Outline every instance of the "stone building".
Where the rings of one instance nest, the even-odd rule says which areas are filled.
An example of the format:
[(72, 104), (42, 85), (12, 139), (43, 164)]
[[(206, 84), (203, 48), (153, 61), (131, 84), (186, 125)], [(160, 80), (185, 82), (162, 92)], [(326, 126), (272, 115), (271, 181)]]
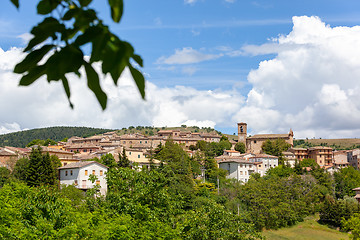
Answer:
[(238, 141), (244, 143), (246, 148), (246, 151), (252, 153), (257, 154), (262, 153), (262, 147), (263, 143), (267, 140), (272, 140), (283, 139), (292, 146), (293, 146), (293, 132), (290, 128), (290, 130), (288, 134), (260, 134), (254, 135), (250, 137), (247, 137), (247, 124), (245, 123), (238, 123)]

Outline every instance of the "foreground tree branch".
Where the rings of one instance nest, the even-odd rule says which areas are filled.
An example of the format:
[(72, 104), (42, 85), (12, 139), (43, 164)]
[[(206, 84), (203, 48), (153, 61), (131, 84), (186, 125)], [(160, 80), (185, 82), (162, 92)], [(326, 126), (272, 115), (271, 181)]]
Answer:
[[(121, 74), (126, 67), (128, 67), (143, 99), (145, 99), (145, 80), (143, 74), (136, 68), (132, 64), (133, 61), (143, 68), (143, 60), (139, 55), (135, 54), (134, 49), (130, 43), (123, 41), (109, 30), (108, 26), (104, 25), (102, 20), (98, 17), (96, 11), (88, 7), (92, 0), (40, 0), (37, 6), (37, 13), (44, 16), (44, 20), (32, 28), (31, 33), (33, 37), (23, 51), (28, 53), (24, 60), (15, 66), (14, 72), (23, 75), (20, 81), (19, 85), (24, 86), (29, 86), (45, 74), (48, 82), (55, 81), (61, 81), (69, 101), (70, 107), (74, 108), (70, 100), (71, 93), (67, 77), (67, 73), (74, 73), (81, 78), (80, 68), (84, 67), (88, 83), (88, 87), (95, 95), (103, 110), (107, 107), (107, 94), (101, 89), (98, 72), (93, 68), (93, 63), (100, 62), (103, 75), (110, 74), (116, 86)], [(121, 19), (123, 11), (123, 0), (108, 0), (113, 22), (119, 23)], [(82, 48), (86, 44), (91, 44), (91, 52), (89, 60), (85, 60)], [(19, 0), (11, 0), (15, 7), (19, 9)], [(41, 61), (46, 56), (47, 61), (42, 64)]]

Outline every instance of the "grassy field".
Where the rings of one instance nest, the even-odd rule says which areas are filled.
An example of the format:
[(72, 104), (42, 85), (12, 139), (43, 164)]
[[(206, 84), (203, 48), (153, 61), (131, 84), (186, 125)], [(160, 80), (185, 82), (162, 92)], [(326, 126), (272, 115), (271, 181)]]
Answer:
[(345, 240), (349, 239), (348, 234), (330, 228), (325, 225), (322, 225), (317, 222), (318, 217), (312, 216), (314, 217), (308, 217), (305, 221), (294, 226), (289, 228), (284, 228), (277, 230), (265, 230), (263, 233), (267, 240), (308, 240), (306, 239), (313, 240), (339, 240), (343, 239)]

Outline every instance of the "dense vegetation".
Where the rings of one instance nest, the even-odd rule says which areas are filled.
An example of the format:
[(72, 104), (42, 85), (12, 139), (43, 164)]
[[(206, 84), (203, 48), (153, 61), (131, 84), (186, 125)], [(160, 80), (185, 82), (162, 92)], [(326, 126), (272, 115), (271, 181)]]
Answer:
[(43, 128), (28, 130), (0, 135), (0, 146), (25, 147), (29, 143), (35, 139), (45, 140), (50, 139), (56, 141), (60, 141), (65, 138), (69, 138), (73, 136), (84, 137), (88, 137), (96, 134), (100, 134), (113, 130), (109, 129), (105, 129), (84, 127), (49, 127), (47, 128)]

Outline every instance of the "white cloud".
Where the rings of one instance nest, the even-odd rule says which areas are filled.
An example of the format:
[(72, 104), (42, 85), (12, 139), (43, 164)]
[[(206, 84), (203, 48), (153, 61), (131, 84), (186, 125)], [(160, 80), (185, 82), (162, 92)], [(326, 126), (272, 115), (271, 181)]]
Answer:
[(224, 0), (229, 3), (233, 3), (237, 0)]
[(185, 66), (187, 67), (183, 67), (182, 70), (183, 73), (188, 75), (191, 76), (197, 71), (197, 68), (192, 66)]
[(200, 31), (197, 31), (193, 29), (192, 28), (191, 32), (193, 36), (199, 36), (200, 35)]
[(157, 62), (159, 64), (188, 64), (197, 63), (210, 60), (216, 59), (222, 56), (222, 54), (217, 55), (211, 54), (206, 54), (191, 48), (192, 47), (186, 47), (182, 49), (176, 49), (174, 54), (168, 57), (163, 56), (158, 59)]
[[(255, 55), (272, 53), (277, 55), (274, 58), (260, 62), (259, 67), (248, 74), (248, 81), (254, 86), (248, 95), (246, 108), (251, 108), (244, 112), (244, 107), (235, 118), (237, 120), (247, 119), (259, 115), (251, 124), (249, 121), (250, 126), (258, 131), (268, 131), (272, 129), (286, 131), (291, 127), (295, 130), (295, 137), (354, 137), (360, 134), (360, 127), (358, 123), (360, 119), (360, 95), (359, 91), (360, 87), (360, 47), (360, 27), (331, 27), (323, 22), (317, 17), (303, 17), (293, 17), (293, 29), (289, 34), (280, 36), (269, 43), (258, 46), (244, 46), (241, 50), (243, 54)], [(250, 112), (255, 109), (260, 111), (256, 114)], [(265, 113), (264, 118), (260, 118), (261, 112)]]
[(19, 124), (15, 122), (11, 123), (5, 123), (1, 124), (0, 122), (0, 134), (4, 134), (12, 132), (20, 131), (23, 129), (21, 129)]
[(14, 48), (7, 51), (0, 50), (0, 109), (2, 113), (0, 119), (0, 133), (15, 131), (26, 128), (66, 125), (79, 126), (89, 126), (105, 128), (120, 128), (132, 125), (169, 126), (180, 126), (181, 124), (198, 125), (202, 127), (212, 127), (216, 125), (229, 125), (228, 120), (244, 102), (244, 98), (236, 91), (228, 91), (224, 92), (219, 90), (209, 91), (200, 91), (190, 87), (178, 86), (174, 88), (161, 88), (150, 82), (146, 86), (146, 101), (142, 100), (128, 70), (124, 72), (119, 81), (119, 86), (115, 87), (110, 77), (101, 80), (101, 84), (108, 96), (108, 106), (106, 110), (102, 111), (93, 94), (87, 87), (85, 79), (70, 75), (68, 77), (71, 90), (71, 99), (75, 106), (74, 110), (70, 109), (61, 83), (57, 82), (48, 83), (43, 77), (30, 86), (26, 87), (18, 87), (20, 76), (11, 73), (15, 63), (20, 61), (23, 57), (21, 49)]

